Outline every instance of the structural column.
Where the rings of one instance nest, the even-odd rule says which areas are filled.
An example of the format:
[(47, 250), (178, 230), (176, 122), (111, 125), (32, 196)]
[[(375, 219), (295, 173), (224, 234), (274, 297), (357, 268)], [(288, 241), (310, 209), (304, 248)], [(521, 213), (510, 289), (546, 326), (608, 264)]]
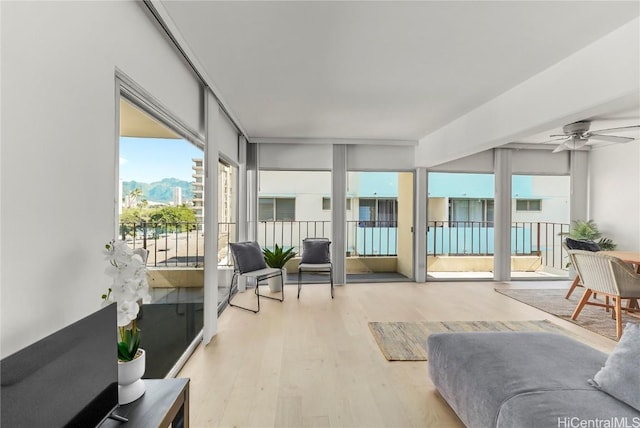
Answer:
[(252, 143), (246, 143), (246, 187), (247, 219), (247, 231), (246, 240), (251, 241), (257, 241), (258, 211), (258, 155), (259, 145)]
[(588, 202), (588, 151), (569, 150), (570, 174), (570, 221), (585, 220), (589, 219)]
[(218, 270), (217, 266), (218, 242), (218, 180), (219, 144), (217, 133), (220, 126), (221, 114), (216, 98), (207, 90), (205, 107), (206, 129), (205, 157), (204, 166), (204, 226), (205, 230), (204, 255), (204, 316), (203, 341), (206, 345), (217, 332)]
[(494, 149), (495, 194), (494, 219), (494, 280), (499, 281), (507, 281), (511, 279), (511, 224), (512, 220), (511, 211), (512, 183), (512, 153), (510, 149), (499, 149)]
[(416, 282), (426, 282), (427, 237), (427, 222), (428, 184), (428, 174), (426, 168), (416, 168), (415, 175), (415, 182), (414, 227), (414, 276)]
[(345, 258), (346, 250), (346, 201), (347, 165), (346, 158), (347, 154), (346, 145), (333, 145), (332, 182), (332, 193), (331, 204), (332, 212), (331, 216), (332, 222), (332, 257), (334, 281), (335, 285), (344, 285), (346, 282), (346, 262)]
[(237, 226), (237, 239), (239, 243), (247, 240), (248, 230), (247, 216), (248, 202), (247, 179), (247, 164), (246, 160), (247, 156), (247, 142), (245, 136), (238, 136), (238, 179), (237, 183), (238, 187), (236, 192), (237, 214), (236, 222)]

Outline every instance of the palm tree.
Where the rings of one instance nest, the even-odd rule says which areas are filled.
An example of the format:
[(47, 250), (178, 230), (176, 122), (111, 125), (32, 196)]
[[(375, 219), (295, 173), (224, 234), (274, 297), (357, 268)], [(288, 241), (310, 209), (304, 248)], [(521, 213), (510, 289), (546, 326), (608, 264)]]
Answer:
[(135, 207), (137, 205), (137, 201), (139, 197), (143, 194), (141, 190), (142, 189), (136, 188), (129, 192), (127, 196), (126, 205), (127, 208)]

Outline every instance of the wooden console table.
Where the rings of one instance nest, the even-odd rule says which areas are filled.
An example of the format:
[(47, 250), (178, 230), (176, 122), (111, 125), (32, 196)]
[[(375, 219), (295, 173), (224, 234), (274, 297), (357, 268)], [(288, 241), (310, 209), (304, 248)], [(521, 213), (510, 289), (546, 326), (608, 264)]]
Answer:
[(178, 378), (176, 379), (145, 379), (146, 391), (142, 397), (132, 403), (121, 406), (115, 410), (114, 414), (127, 418), (129, 422), (123, 423), (108, 418), (100, 427), (102, 428), (150, 428), (154, 427), (163, 428), (169, 427), (176, 428), (189, 428), (189, 378)]

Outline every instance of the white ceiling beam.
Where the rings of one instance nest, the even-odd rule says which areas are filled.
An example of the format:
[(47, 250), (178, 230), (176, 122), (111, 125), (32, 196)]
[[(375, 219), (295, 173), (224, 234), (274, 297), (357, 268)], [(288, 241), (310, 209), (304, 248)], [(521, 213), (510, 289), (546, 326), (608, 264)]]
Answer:
[(264, 138), (251, 138), (250, 142), (254, 143), (273, 144), (327, 144), (332, 145), (336, 144), (353, 145), (379, 145), (402, 146), (418, 146), (418, 140), (382, 139), (366, 139), (344, 138), (276, 138), (266, 137)]
[(640, 17), (632, 21), (528, 80), (445, 126), (421, 139), (416, 150), (416, 166), (430, 167), (492, 148), (587, 117), (612, 111), (623, 106), (640, 105)]

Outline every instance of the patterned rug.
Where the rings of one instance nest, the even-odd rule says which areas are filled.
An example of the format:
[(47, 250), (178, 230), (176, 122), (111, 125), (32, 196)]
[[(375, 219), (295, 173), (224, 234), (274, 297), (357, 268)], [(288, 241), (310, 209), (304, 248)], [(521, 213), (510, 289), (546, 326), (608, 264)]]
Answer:
[[(586, 329), (617, 341), (615, 320), (611, 318), (611, 312), (606, 312), (604, 308), (595, 306), (586, 305), (581, 312), (576, 321), (570, 320), (571, 316), (584, 292), (584, 288), (577, 288), (569, 299), (563, 298), (568, 290), (562, 289), (494, 289), (499, 293), (546, 312), (578, 325)], [(629, 322), (639, 323), (639, 319), (628, 315), (623, 312), (622, 320), (623, 324)]]
[(411, 322), (369, 322), (369, 327), (380, 349), (387, 360), (392, 361), (427, 361), (427, 346), (426, 339), (430, 334), (438, 332), (504, 331), (542, 331), (565, 334), (569, 333), (565, 330), (547, 320), (535, 320), (531, 321), (455, 321), (443, 322), (433, 321)]

